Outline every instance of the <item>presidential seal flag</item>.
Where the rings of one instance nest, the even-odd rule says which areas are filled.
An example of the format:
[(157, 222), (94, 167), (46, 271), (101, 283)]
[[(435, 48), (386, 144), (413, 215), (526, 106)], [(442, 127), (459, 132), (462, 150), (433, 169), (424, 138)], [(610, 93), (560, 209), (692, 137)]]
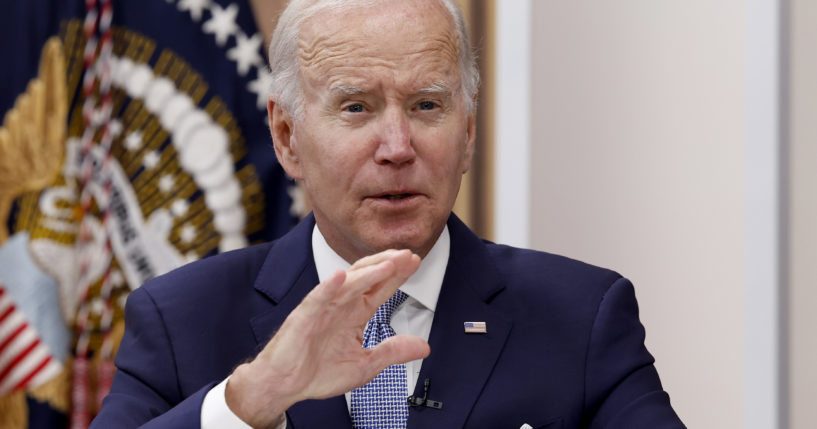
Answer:
[(266, 119), (267, 74), (263, 38), (257, 29), (248, 1), (215, 0), (30, 0), (5, 3), (0, 11), (0, 49), (7, 63), (0, 71), (0, 109), (4, 114), (0, 135), (0, 428), (84, 428), (91, 421), (109, 388), (114, 373), (113, 360), (123, 329), (123, 308), (129, 292), (147, 280), (193, 260), (278, 237), (292, 227), (303, 208), (296, 185), (286, 178), (272, 151)]

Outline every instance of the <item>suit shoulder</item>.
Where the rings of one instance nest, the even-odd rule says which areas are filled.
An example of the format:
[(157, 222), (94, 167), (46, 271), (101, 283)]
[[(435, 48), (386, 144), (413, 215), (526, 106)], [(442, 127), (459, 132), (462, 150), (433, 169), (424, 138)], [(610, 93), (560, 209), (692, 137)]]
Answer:
[(486, 243), (486, 249), (492, 260), (500, 280), (504, 286), (503, 292), (497, 295), (493, 302), (505, 312), (507, 316), (523, 325), (551, 326), (553, 330), (563, 326), (566, 332), (583, 332), (588, 333), (604, 298), (616, 282), (621, 280), (622, 276), (614, 271), (563, 256), (545, 252), (490, 243)]
[(593, 317), (604, 297), (613, 285), (623, 277), (617, 272), (563, 256), (545, 252), (490, 243), (486, 243), (487, 249), (505, 286), (506, 296), (517, 310), (532, 320), (538, 320), (542, 317), (553, 317), (559, 320), (588, 320)]
[(601, 284), (610, 285), (623, 276), (612, 270), (560, 255), (536, 250), (518, 248), (510, 246), (486, 242), (487, 249), (496, 262), (497, 268), (506, 278), (541, 281), (545, 280), (556, 283), (570, 282), (574, 284), (578, 283)]

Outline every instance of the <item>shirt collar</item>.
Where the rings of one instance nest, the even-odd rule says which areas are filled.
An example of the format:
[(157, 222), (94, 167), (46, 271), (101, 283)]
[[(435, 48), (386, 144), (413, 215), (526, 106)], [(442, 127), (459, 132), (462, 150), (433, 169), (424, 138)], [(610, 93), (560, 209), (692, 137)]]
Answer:
[[(435, 311), (437, 302), (448, 262), (450, 251), (450, 237), (447, 224), (432, 248), (422, 261), (418, 269), (399, 289), (417, 301), (431, 311)], [(323, 281), (328, 278), (338, 269), (347, 270), (351, 265), (347, 262), (330, 247), (316, 224), (312, 234), (312, 244), (313, 256), (319, 280)]]

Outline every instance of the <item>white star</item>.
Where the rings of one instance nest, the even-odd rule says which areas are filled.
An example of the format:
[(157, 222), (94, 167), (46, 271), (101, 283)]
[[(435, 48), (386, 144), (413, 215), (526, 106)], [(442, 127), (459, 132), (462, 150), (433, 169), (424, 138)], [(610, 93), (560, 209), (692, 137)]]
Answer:
[(262, 63), (262, 59), (259, 53), (261, 47), (262, 41), (260, 34), (256, 34), (249, 38), (242, 32), (238, 32), (236, 41), (237, 45), (227, 51), (226, 55), (229, 59), (237, 62), (238, 71), (241, 76), (245, 76), (249, 70), (251, 66), (258, 66)]
[(175, 184), (173, 176), (169, 174), (166, 174), (161, 177), (159, 181), (158, 186), (159, 190), (164, 193), (169, 193), (173, 188)]
[(290, 208), (290, 215), (294, 217), (300, 218), (304, 214), (306, 210), (306, 206), (305, 197), (303, 191), (300, 186), (296, 183), (288, 187), (287, 191), (292, 201)]
[(246, 89), (257, 94), (257, 106), (260, 110), (266, 108), (269, 90), (272, 84), (272, 76), (266, 67), (257, 69), (257, 78), (249, 83)]
[(196, 230), (194, 226), (188, 224), (182, 227), (180, 233), (180, 238), (183, 243), (188, 244), (192, 242), (195, 238), (196, 234)]
[(108, 128), (110, 135), (114, 138), (118, 137), (121, 133), (123, 128), (121, 121), (120, 121), (116, 119), (111, 119), (108, 124)]
[(137, 151), (142, 144), (142, 136), (140, 131), (134, 131), (129, 134), (125, 139), (125, 144), (124, 142), (125, 148), (129, 151)]
[(100, 127), (105, 121), (107, 117), (105, 109), (99, 108), (94, 110), (91, 116), (92, 125), (96, 127)]
[(98, 298), (91, 301), (91, 312), (96, 315), (101, 315), (104, 309), (104, 303), (102, 299)]
[(148, 151), (144, 156), (143, 160), (143, 164), (145, 168), (151, 170), (155, 168), (159, 163), (161, 158), (159, 153), (156, 151)]
[(184, 216), (187, 212), (189, 208), (189, 203), (184, 199), (176, 199), (171, 205), (171, 211), (176, 217), (180, 217)]
[(211, 0), (180, 0), (178, 4), (178, 9), (181, 11), (188, 10), (190, 13), (193, 20), (197, 22), (201, 19), (203, 10), (209, 8), (211, 4)]
[(119, 287), (123, 285), (125, 281), (122, 272), (119, 270), (114, 269), (113, 271), (112, 269), (110, 276), (110, 280), (115, 287)]
[(217, 44), (223, 47), (229, 37), (235, 34), (240, 29), (235, 21), (238, 11), (238, 5), (234, 4), (230, 4), (226, 9), (222, 9), (218, 4), (213, 4), (211, 9), (212, 15), (211, 19), (207, 21), (203, 24), (203, 29), (205, 33), (212, 33), (215, 35)]
[(185, 255), (185, 259), (186, 263), (190, 263), (198, 260), (199, 258), (198, 254), (195, 253), (197, 252), (191, 251), (186, 254)]
[(123, 294), (121, 295), (120, 295), (118, 299), (117, 299), (119, 307), (124, 309), (126, 304), (128, 295), (127, 294)]

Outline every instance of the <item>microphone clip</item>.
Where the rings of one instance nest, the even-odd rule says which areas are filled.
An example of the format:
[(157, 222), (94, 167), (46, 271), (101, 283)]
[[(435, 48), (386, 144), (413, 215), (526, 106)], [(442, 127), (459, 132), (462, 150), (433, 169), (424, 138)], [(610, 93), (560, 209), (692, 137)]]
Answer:
[(430, 387), (430, 379), (426, 378), (424, 381), (424, 388), (423, 397), (417, 397), (414, 395), (412, 395), (407, 398), (407, 402), (409, 406), (414, 407), (422, 406), (435, 409), (441, 409), (443, 404), (439, 401), (435, 401), (428, 398), (428, 391)]

